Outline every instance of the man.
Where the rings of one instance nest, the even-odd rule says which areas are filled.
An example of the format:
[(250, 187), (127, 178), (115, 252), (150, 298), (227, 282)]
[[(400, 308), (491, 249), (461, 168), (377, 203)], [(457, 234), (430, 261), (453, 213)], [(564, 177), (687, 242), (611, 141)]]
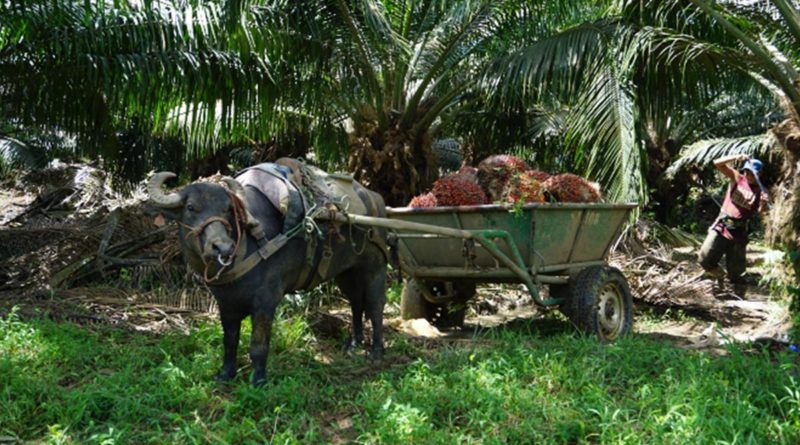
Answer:
[[(731, 180), (722, 205), (720, 214), (710, 228), (699, 254), (700, 265), (711, 275), (720, 278), (725, 275), (718, 263), (724, 254), (726, 258), (727, 274), (737, 293), (743, 293), (744, 287), (743, 277), (746, 267), (746, 247), (748, 240), (748, 221), (766, 206), (768, 198), (759, 177), (762, 167), (762, 162), (741, 154), (722, 157), (714, 161), (715, 167)], [(728, 164), (735, 161), (747, 161), (739, 172)]]

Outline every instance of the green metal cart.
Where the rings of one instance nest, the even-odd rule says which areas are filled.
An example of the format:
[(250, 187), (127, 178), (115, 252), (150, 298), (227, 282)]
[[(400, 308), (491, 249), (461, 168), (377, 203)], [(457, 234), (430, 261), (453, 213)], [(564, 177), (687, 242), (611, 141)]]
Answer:
[[(425, 208), (388, 208), (388, 219), (347, 215), (349, 222), (387, 228), (396, 240), (402, 272), (407, 276), (401, 300), (401, 313), (404, 318), (426, 318), (441, 326), (456, 325), (463, 322), (465, 302), (474, 296), (476, 283), (523, 283), (537, 305), (560, 308), (575, 325), (605, 341), (613, 340), (627, 333), (632, 326), (632, 301), (627, 281), (621, 271), (607, 265), (606, 258), (635, 204), (531, 204), (515, 208), (493, 205)], [(545, 286), (549, 286), (547, 299), (539, 292)]]

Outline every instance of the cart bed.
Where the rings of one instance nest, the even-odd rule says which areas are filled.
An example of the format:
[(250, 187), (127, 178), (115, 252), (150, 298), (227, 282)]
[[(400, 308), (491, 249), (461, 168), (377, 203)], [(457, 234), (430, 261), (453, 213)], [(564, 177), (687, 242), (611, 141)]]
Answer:
[[(408, 208), (386, 209), (391, 219), (465, 230), (500, 230), (508, 232), (520, 253), (527, 268), (536, 273), (554, 273), (597, 263), (603, 263), (622, 226), (635, 204), (531, 204), (515, 209), (497, 205), (428, 208), (424, 209)], [(475, 278), (479, 275), (489, 278), (514, 277), (511, 273), (503, 269), (489, 252), (480, 245), (468, 246), (469, 254), (465, 255), (465, 239), (409, 231), (395, 230), (402, 264), (412, 276), (423, 277), (447, 276), (453, 278)], [(514, 253), (506, 242), (500, 241), (497, 246), (510, 258)]]

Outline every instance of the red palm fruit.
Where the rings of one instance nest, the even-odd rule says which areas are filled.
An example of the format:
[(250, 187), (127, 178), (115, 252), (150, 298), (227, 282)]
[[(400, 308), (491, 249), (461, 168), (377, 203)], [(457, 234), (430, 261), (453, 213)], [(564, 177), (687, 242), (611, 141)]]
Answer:
[(507, 181), (515, 174), (521, 173), (529, 169), (526, 163), (521, 159), (517, 157), (509, 155), (495, 155), (486, 158), (478, 164), (477, 171), (477, 175), (478, 181), (488, 197), (493, 201), (497, 200), (501, 198)]
[(420, 195), (416, 196), (409, 202), (408, 207), (417, 208), (428, 208), (437, 207), (437, 202), (436, 197), (431, 193), (427, 193)]
[(530, 170), (526, 171), (527, 175), (532, 177), (538, 181), (543, 182), (550, 178), (552, 176), (548, 173), (543, 171), (537, 170)]
[(596, 202), (600, 199), (599, 187), (595, 184), (588, 181), (574, 174), (566, 173), (552, 176), (543, 183), (545, 190), (559, 202), (587, 203)]
[(544, 202), (544, 196), (542, 184), (537, 178), (539, 172), (533, 171), (527, 171), (520, 174), (513, 175), (508, 181), (502, 195), (503, 200), (510, 203), (539, 203)]
[(462, 166), (456, 174), (460, 175), (464, 177), (477, 184), (478, 184), (478, 169), (474, 167), (470, 166)]
[(478, 184), (470, 179), (469, 175), (458, 173), (446, 176), (434, 182), (433, 188), (431, 193), (435, 196), (439, 206), (452, 206), (475, 205), (483, 204), (487, 203), (486, 195)]

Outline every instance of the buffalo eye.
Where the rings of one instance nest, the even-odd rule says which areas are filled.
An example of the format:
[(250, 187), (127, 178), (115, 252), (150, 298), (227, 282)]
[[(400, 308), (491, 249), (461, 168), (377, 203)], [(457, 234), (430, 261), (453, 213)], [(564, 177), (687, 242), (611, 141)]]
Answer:
[(186, 205), (186, 209), (190, 212), (194, 212), (196, 210), (193, 204), (190, 203)]

